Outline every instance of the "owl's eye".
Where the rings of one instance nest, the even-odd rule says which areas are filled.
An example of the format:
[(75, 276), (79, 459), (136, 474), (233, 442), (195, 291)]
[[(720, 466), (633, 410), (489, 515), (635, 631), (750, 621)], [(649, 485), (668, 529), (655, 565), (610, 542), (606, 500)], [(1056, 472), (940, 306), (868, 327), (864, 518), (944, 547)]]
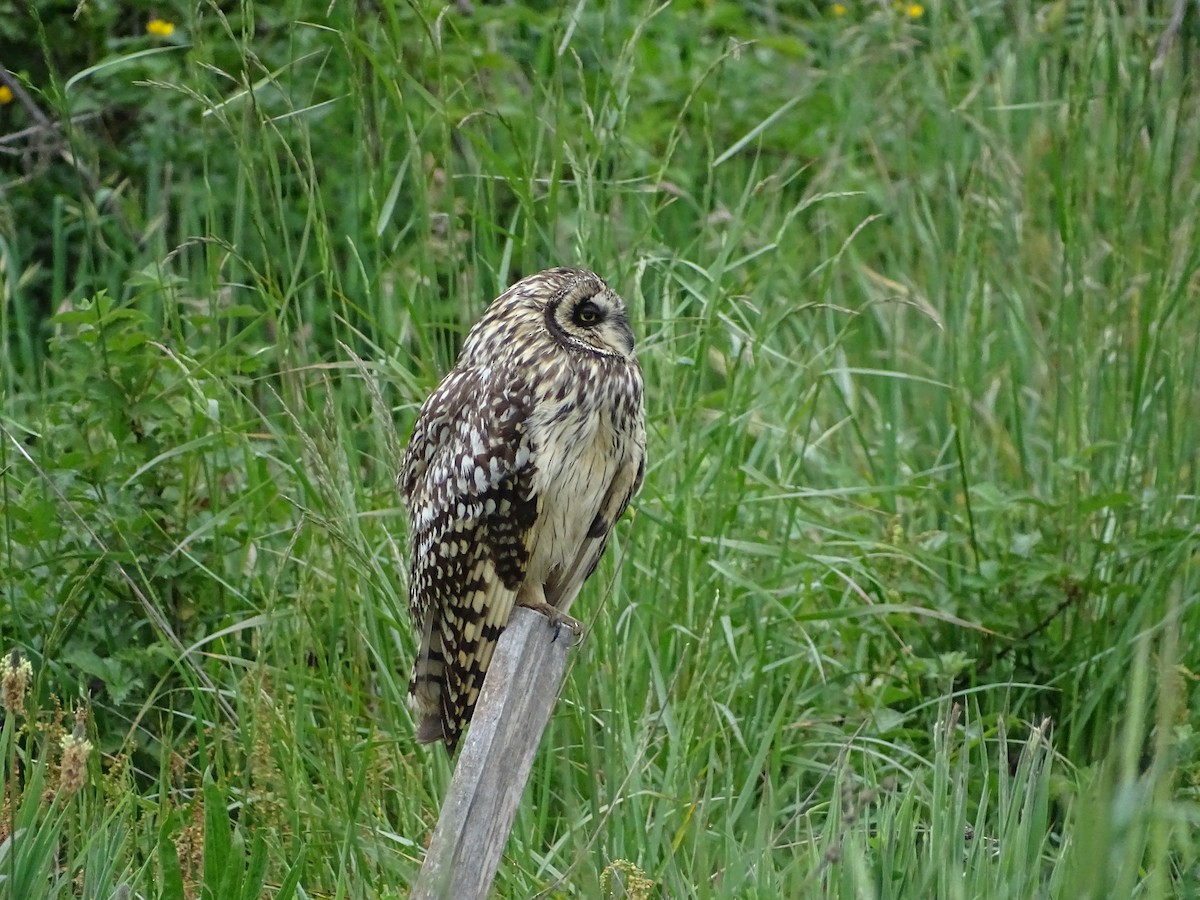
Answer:
[(591, 326), (599, 323), (603, 317), (602, 311), (596, 304), (588, 300), (577, 305), (573, 312), (573, 320), (575, 324), (582, 326)]

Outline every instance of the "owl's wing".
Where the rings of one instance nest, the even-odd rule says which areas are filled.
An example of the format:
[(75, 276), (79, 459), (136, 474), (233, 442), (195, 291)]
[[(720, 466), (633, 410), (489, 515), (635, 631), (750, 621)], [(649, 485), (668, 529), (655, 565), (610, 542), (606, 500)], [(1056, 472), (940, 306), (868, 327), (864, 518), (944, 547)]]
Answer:
[(612, 529), (641, 487), (644, 479), (646, 458), (644, 424), (638, 419), (631, 442), (631, 452), (623, 462), (605, 493), (583, 541), (569, 565), (559, 572), (546, 586), (546, 602), (565, 613), (573, 602), (585, 582), (594, 572), (607, 546), (607, 541)]
[(401, 469), (400, 486), (410, 509), (412, 566), (410, 584), (410, 609), (417, 624), (420, 641), (409, 689), (411, 703), (421, 716), (416, 740), (424, 742), (443, 740), (452, 754), (464, 726), (469, 720), (499, 636), (507, 624), (528, 563), (531, 531), (541, 508), (532, 488), (534, 467), (527, 427), (530, 391), (518, 375), (466, 368), (449, 375), (423, 406)]

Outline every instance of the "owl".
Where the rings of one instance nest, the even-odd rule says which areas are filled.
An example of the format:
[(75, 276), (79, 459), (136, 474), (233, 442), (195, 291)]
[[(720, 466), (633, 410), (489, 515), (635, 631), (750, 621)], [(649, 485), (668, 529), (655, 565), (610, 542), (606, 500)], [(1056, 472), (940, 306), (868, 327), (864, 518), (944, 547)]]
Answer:
[(419, 641), (408, 698), (419, 719), (418, 742), (443, 741), (451, 755), (472, 713), (497, 642), (517, 604), (542, 612), (555, 627), (580, 628), (566, 612), (601, 557), (612, 528), (642, 484), (646, 457), (642, 375), (633, 355), (634, 339), (624, 301), (591, 271), (557, 267), (523, 279), (494, 301), (468, 335), (455, 365), (422, 405), (400, 469), (399, 486), (408, 508), (411, 559), (410, 608)]

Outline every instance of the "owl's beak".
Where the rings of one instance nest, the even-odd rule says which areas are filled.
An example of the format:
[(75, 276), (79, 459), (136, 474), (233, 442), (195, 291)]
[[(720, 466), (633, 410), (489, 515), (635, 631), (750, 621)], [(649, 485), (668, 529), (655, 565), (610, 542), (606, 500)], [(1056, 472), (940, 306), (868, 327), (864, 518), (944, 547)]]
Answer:
[(632, 355), (634, 347), (634, 336), (628, 318), (623, 316), (620, 321), (618, 330), (623, 346), (623, 350), (626, 355)]

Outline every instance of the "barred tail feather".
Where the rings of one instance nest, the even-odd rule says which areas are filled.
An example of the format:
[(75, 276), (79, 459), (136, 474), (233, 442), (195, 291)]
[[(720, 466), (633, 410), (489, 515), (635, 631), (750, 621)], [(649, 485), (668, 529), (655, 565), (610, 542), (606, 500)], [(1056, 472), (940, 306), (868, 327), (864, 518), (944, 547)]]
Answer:
[(504, 586), (489, 557), (476, 560), (464, 594), (430, 615), (415, 663), (409, 691), (409, 704), (420, 716), (416, 738), (419, 743), (443, 741), (451, 756), (455, 751), (462, 731), (470, 720), (498, 640), (509, 620), (517, 592)]
[(445, 664), (442, 649), (442, 636), (440, 630), (436, 631), (432, 628), (433, 616), (429, 615), (424, 626), (410, 681), (408, 702), (411, 709), (420, 717), (416, 737), (418, 743), (430, 743), (445, 739), (442, 724), (442, 699), (445, 693)]

